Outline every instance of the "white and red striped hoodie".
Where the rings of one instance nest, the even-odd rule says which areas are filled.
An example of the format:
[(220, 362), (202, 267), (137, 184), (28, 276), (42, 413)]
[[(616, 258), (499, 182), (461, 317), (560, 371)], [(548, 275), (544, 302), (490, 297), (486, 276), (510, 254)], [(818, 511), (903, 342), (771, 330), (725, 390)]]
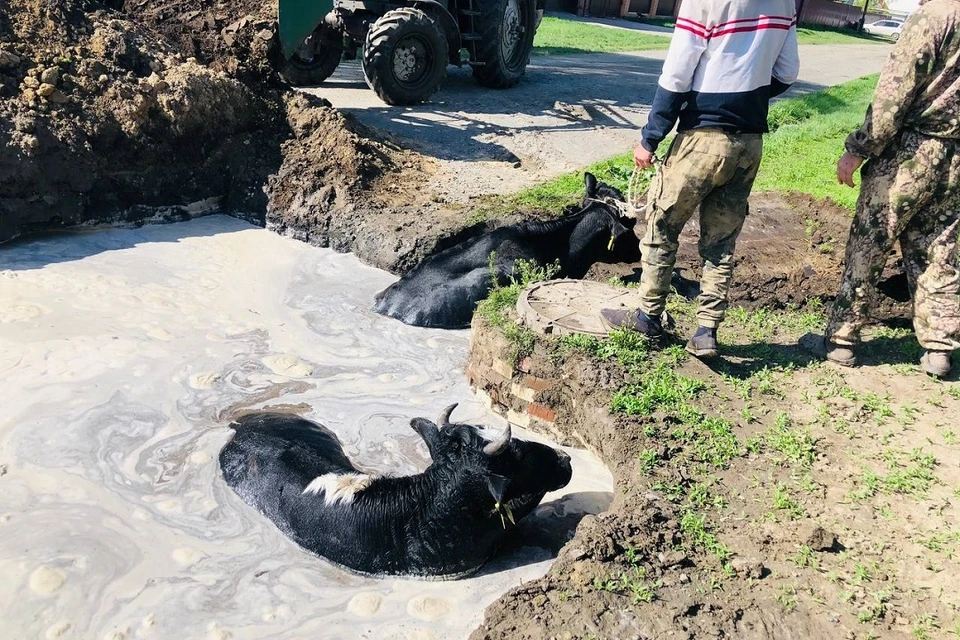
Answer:
[(770, 98), (783, 92), (796, 80), (799, 70), (796, 24), (795, 0), (683, 0), (647, 124), (642, 131), (642, 145), (652, 152), (679, 120), (679, 131), (707, 127), (716, 127), (735, 132), (750, 133), (767, 133), (767, 116)]

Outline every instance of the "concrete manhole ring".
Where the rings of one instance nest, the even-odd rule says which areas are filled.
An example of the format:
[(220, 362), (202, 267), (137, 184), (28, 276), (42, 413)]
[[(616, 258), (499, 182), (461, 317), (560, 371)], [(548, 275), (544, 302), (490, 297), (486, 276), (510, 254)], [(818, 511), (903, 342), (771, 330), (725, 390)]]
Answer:
[(524, 290), (518, 299), (517, 312), (520, 322), (528, 328), (546, 335), (567, 335), (577, 333), (596, 336), (605, 336), (609, 332), (599, 317), (602, 308), (631, 308), (636, 306), (637, 292), (598, 282), (567, 279), (560, 279), (537, 283)]

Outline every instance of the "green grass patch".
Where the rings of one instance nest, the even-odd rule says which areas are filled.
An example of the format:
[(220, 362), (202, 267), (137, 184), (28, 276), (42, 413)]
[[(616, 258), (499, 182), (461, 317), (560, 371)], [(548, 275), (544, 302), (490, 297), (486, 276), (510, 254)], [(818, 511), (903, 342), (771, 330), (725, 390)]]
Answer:
[(788, 516), (789, 520), (798, 520), (806, 516), (806, 512), (802, 505), (795, 499), (790, 494), (786, 487), (778, 484), (775, 489), (773, 500), (773, 508), (784, 513)]
[(777, 463), (787, 465), (803, 470), (811, 468), (815, 458), (815, 441), (808, 429), (795, 427), (787, 414), (779, 412), (776, 417), (774, 425), (764, 436), (764, 444), (777, 453)]
[(908, 452), (893, 450), (886, 451), (883, 456), (889, 466), (889, 474), (882, 475), (869, 468), (865, 468), (856, 482), (857, 487), (851, 494), (852, 498), (861, 500), (883, 493), (905, 495), (920, 499), (924, 498), (932, 486), (938, 481), (932, 470), (937, 466), (937, 459), (919, 447)]
[(893, 42), (887, 38), (856, 32), (851, 30), (812, 25), (802, 25), (797, 28), (798, 44), (830, 45), (845, 44), (863, 44), (867, 43), (888, 44)]
[(669, 37), (625, 29), (613, 28), (545, 15), (538, 29), (534, 41), (533, 55), (553, 55), (664, 50), (668, 48), (670, 41)]
[(789, 190), (802, 192), (819, 198), (826, 197), (851, 210), (855, 207), (858, 190), (838, 184), (836, 178), (836, 163), (843, 151), (843, 143), (847, 135), (860, 125), (876, 85), (877, 76), (873, 75), (803, 96), (780, 101), (771, 106), (769, 120), (772, 133), (765, 137), (764, 160), (753, 191)]
[(518, 260), (508, 285), (504, 286), (498, 282), (494, 266), (495, 254), (491, 253), (489, 260), (491, 277), (493, 285), (488, 297), (478, 304), (476, 312), (492, 325), (498, 328), (512, 345), (511, 355), (514, 364), (522, 358), (532, 352), (536, 339), (535, 333), (517, 324), (509, 314), (509, 311), (515, 308), (521, 291), (532, 283), (552, 278), (559, 270), (559, 265), (540, 266), (534, 262)]
[[(873, 75), (802, 96), (779, 101), (771, 106), (769, 121), (772, 133), (765, 137), (764, 159), (753, 191), (798, 191), (819, 198), (829, 198), (852, 211), (859, 191), (840, 185), (836, 182), (836, 162), (842, 153), (845, 137), (860, 125), (875, 88), (878, 76)], [(625, 192), (633, 169), (632, 151), (591, 165), (584, 170), (567, 174), (507, 197), (498, 208), (516, 207), (557, 213), (583, 196), (583, 171), (591, 171), (601, 180)], [(822, 319), (807, 316), (798, 318), (792, 324), (820, 325)], [(650, 170), (645, 173), (641, 188), (645, 190), (654, 172)], [(670, 142), (669, 138), (660, 145), (659, 156), (665, 154)], [(806, 312), (794, 311), (802, 316)]]
[(765, 342), (777, 335), (798, 336), (808, 332), (814, 332), (822, 330), (826, 323), (825, 313), (822, 301), (814, 297), (802, 308), (793, 305), (782, 311), (776, 312), (766, 308), (760, 308), (752, 311), (739, 307), (730, 308), (727, 313), (727, 320), (733, 324), (755, 342)]

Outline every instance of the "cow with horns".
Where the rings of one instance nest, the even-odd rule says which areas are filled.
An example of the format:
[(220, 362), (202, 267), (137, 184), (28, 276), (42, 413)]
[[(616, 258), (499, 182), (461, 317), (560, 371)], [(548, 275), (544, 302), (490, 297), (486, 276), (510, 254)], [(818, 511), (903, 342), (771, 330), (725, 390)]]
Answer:
[(477, 426), (449, 422), (455, 404), (443, 411), (437, 424), (423, 418), (412, 419), (411, 426), (425, 442), (433, 462), (423, 473), (401, 477), (376, 476), (359, 471), (346, 456), (336, 436), (324, 426), (290, 414), (258, 413), (243, 416), (231, 425), (236, 433), (220, 452), (219, 461), (226, 482), (246, 503), (260, 511), (297, 544), (351, 571), (378, 576), (401, 575), (454, 579), (476, 572), (495, 552), (519, 520), (531, 512), (547, 492), (563, 488), (571, 478), (570, 457), (547, 445), (512, 438), (510, 426), (495, 440), (487, 440)]

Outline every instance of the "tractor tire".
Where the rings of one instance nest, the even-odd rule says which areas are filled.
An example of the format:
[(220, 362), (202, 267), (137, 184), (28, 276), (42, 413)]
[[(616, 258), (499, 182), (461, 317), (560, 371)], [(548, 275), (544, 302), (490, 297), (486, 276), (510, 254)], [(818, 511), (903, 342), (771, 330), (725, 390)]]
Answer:
[(476, 29), (480, 37), (476, 49), (476, 63), (473, 67), (473, 75), (481, 86), (496, 88), (508, 88), (517, 84), (524, 75), (532, 49), (538, 21), (536, 0), (494, 0), (482, 10), (482, 15), (475, 18)]
[(414, 8), (399, 8), (386, 13), (369, 28), (363, 50), (363, 71), (368, 86), (386, 103), (392, 105), (410, 105), (424, 101), (437, 90), (444, 79), (449, 58), (448, 43), (439, 25), (422, 10)]
[(331, 76), (338, 66), (343, 54), (343, 44), (340, 32), (325, 25), (320, 25), (294, 54), (291, 58), (282, 62), (278, 73), (287, 83), (293, 86), (317, 86)]

